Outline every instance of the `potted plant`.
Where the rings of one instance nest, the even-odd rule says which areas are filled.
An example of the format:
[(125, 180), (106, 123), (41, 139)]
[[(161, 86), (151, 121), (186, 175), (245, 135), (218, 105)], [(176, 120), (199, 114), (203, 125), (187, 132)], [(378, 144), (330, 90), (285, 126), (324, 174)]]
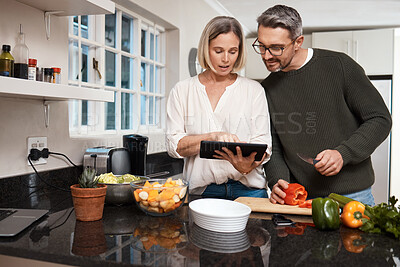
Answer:
[(80, 221), (94, 221), (102, 219), (107, 186), (103, 184), (98, 184), (99, 177), (96, 177), (96, 172), (93, 168), (86, 167), (78, 180), (79, 184), (75, 184), (71, 186), (71, 194), (73, 198), (73, 202), (75, 210), (76, 219)]

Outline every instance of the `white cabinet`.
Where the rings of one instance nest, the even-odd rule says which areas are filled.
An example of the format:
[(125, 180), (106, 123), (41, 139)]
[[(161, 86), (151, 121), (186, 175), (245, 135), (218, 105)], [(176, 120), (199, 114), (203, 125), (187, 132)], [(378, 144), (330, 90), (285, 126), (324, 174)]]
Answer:
[(315, 48), (322, 48), (346, 53), (350, 56), (362, 66), (368, 75), (384, 75), (393, 74), (394, 46), (394, 29), (379, 29), (375, 30), (346, 31), (328, 32), (317, 32), (312, 34), (312, 46)]
[(393, 53), (394, 45), (394, 29), (383, 29), (379, 30), (353, 31), (354, 51), (354, 59), (362, 66), (366, 68), (366, 73), (369, 75), (378, 75), (393, 74), (393, 62), (394, 58)]
[(351, 56), (352, 54), (352, 47), (353, 31), (339, 31), (337, 32), (320, 32), (312, 34), (312, 47), (317, 48), (321, 48), (341, 52), (345, 53)]

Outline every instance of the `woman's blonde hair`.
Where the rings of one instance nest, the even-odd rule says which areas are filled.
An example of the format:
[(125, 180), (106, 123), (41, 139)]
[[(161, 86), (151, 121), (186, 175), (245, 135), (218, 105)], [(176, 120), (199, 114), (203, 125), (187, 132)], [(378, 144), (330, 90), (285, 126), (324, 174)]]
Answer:
[(203, 69), (208, 69), (215, 70), (211, 63), (209, 55), (209, 44), (211, 40), (215, 39), (218, 35), (227, 33), (232, 32), (238, 37), (239, 41), (239, 52), (238, 57), (233, 67), (232, 72), (236, 72), (243, 68), (246, 62), (246, 58), (245, 43), (244, 36), (242, 28), (240, 24), (235, 18), (226, 16), (218, 16), (209, 21), (209, 22), (205, 27), (200, 38), (198, 49), (198, 60)]

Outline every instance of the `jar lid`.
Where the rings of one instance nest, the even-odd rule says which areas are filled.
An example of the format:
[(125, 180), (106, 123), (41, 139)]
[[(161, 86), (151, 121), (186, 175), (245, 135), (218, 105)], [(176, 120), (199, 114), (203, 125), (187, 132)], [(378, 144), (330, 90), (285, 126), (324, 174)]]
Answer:
[(58, 68), (54, 67), (52, 68), (54, 72), (59, 73), (61, 72), (61, 68)]
[(29, 58), (28, 62), (30, 66), (31, 65), (36, 65), (37, 64), (37, 60), (35, 59)]
[(4, 45), (2, 46), (2, 50), (4, 50), (6, 52), (10, 52), (11, 48), (11, 46), (9, 45)]

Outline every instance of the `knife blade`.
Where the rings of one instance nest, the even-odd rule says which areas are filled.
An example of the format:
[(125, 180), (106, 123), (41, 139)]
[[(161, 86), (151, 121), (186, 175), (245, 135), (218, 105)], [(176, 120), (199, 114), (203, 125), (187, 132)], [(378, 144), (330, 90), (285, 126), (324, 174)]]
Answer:
[(314, 158), (307, 156), (301, 153), (297, 153), (297, 156), (304, 161), (312, 165), (314, 165), (319, 162), (319, 160), (315, 160)]
[(167, 171), (162, 171), (164, 172), (159, 172), (145, 175), (148, 176), (146, 177), (153, 178), (158, 177), (163, 175), (167, 175), (171, 172)]

